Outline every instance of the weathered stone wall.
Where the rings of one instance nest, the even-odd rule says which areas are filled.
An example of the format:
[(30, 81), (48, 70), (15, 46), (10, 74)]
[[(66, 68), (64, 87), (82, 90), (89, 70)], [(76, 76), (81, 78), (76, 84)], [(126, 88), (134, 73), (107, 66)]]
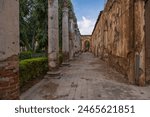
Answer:
[(94, 51), (95, 55), (100, 57), (106, 61), (107, 61), (114, 67), (119, 71), (126, 75), (129, 67), (129, 65), (127, 57), (129, 51), (128, 47), (129, 33), (129, 0), (109, 0), (103, 12), (101, 12), (98, 19), (97, 24), (94, 31), (92, 36)]
[(145, 21), (146, 25), (145, 23), (145, 28), (146, 36), (145, 34), (146, 40), (146, 64), (147, 62), (146, 67), (146, 71), (147, 69), (146, 76), (147, 74), (146, 79), (148, 81), (150, 81), (150, 0), (149, 0), (146, 2), (145, 9)]
[(19, 46), (19, 1), (17, 0), (0, 0), (0, 99), (19, 99), (19, 64), (18, 60)]
[[(101, 12), (100, 13), (95, 26), (94, 30), (92, 34), (92, 52), (97, 56), (106, 61), (114, 68), (118, 71), (125, 75), (128, 79), (130, 83), (135, 84), (135, 83), (140, 84), (144, 84), (143, 80), (144, 80), (145, 76), (145, 72), (144, 68), (145, 64), (144, 60), (145, 56), (144, 35), (144, 24), (145, 26), (144, 19), (144, 0), (108, 0), (108, 1), (103, 11)], [(141, 80), (142, 82), (139, 81)]]

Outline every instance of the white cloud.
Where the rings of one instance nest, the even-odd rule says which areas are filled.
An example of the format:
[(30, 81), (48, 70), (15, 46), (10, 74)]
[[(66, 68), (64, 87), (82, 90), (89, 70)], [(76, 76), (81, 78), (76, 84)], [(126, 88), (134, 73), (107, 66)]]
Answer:
[(78, 21), (78, 25), (81, 33), (83, 35), (90, 35), (92, 32), (95, 25), (95, 20), (89, 19), (83, 16), (82, 19), (83, 20)]

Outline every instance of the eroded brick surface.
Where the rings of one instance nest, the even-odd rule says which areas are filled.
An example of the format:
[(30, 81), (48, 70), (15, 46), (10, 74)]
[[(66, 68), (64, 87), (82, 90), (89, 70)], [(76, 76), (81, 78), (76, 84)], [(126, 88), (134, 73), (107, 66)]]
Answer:
[(0, 64), (4, 64), (4, 66), (0, 66), (0, 99), (19, 99), (19, 71), (18, 67), (19, 69), (18, 57), (16, 56), (11, 56), (13, 57), (9, 57), (8, 59), (4, 61), (0, 61)]

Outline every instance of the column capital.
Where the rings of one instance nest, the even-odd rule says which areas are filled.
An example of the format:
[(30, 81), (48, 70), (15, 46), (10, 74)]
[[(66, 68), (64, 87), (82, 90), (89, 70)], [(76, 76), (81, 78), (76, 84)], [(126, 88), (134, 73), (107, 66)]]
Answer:
[(69, 19), (73, 19), (74, 17), (73, 12), (71, 11), (69, 11)]
[(69, 12), (69, 8), (68, 7), (64, 7), (62, 10), (62, 12), (67, 12), (68, 13)]
[(68, 0), (63, 0), (63, 7), (67, 7), (68, 8), (69, 7)]

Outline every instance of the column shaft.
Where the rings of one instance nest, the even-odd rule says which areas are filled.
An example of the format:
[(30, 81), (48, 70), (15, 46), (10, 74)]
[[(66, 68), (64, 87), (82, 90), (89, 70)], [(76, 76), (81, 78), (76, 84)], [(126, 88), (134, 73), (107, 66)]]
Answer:
[(19, 99), (19, 61), (18, 57), (19, 51), (19, 4), (18, 0), (1, 0), (0, 3), (0, 99)]
[(48, 3), (48, 54), (49, 68), (50, 70), (54, 69), (58, 67), (58, 62), (59, 46), (59, 32), (58, 17), (58, 0), (49, 0)]
[(69, 57), (69, 26), (68, 11), (69, 11), (67, 7), (64, 7), (62, 13), (63, 11), (62, 24), (62, 41), (63, 39), (62, 44), (62, 49), (63, 55), (64, 59), (63, 57), (64, 60), (62, 61), (68, 61)]

